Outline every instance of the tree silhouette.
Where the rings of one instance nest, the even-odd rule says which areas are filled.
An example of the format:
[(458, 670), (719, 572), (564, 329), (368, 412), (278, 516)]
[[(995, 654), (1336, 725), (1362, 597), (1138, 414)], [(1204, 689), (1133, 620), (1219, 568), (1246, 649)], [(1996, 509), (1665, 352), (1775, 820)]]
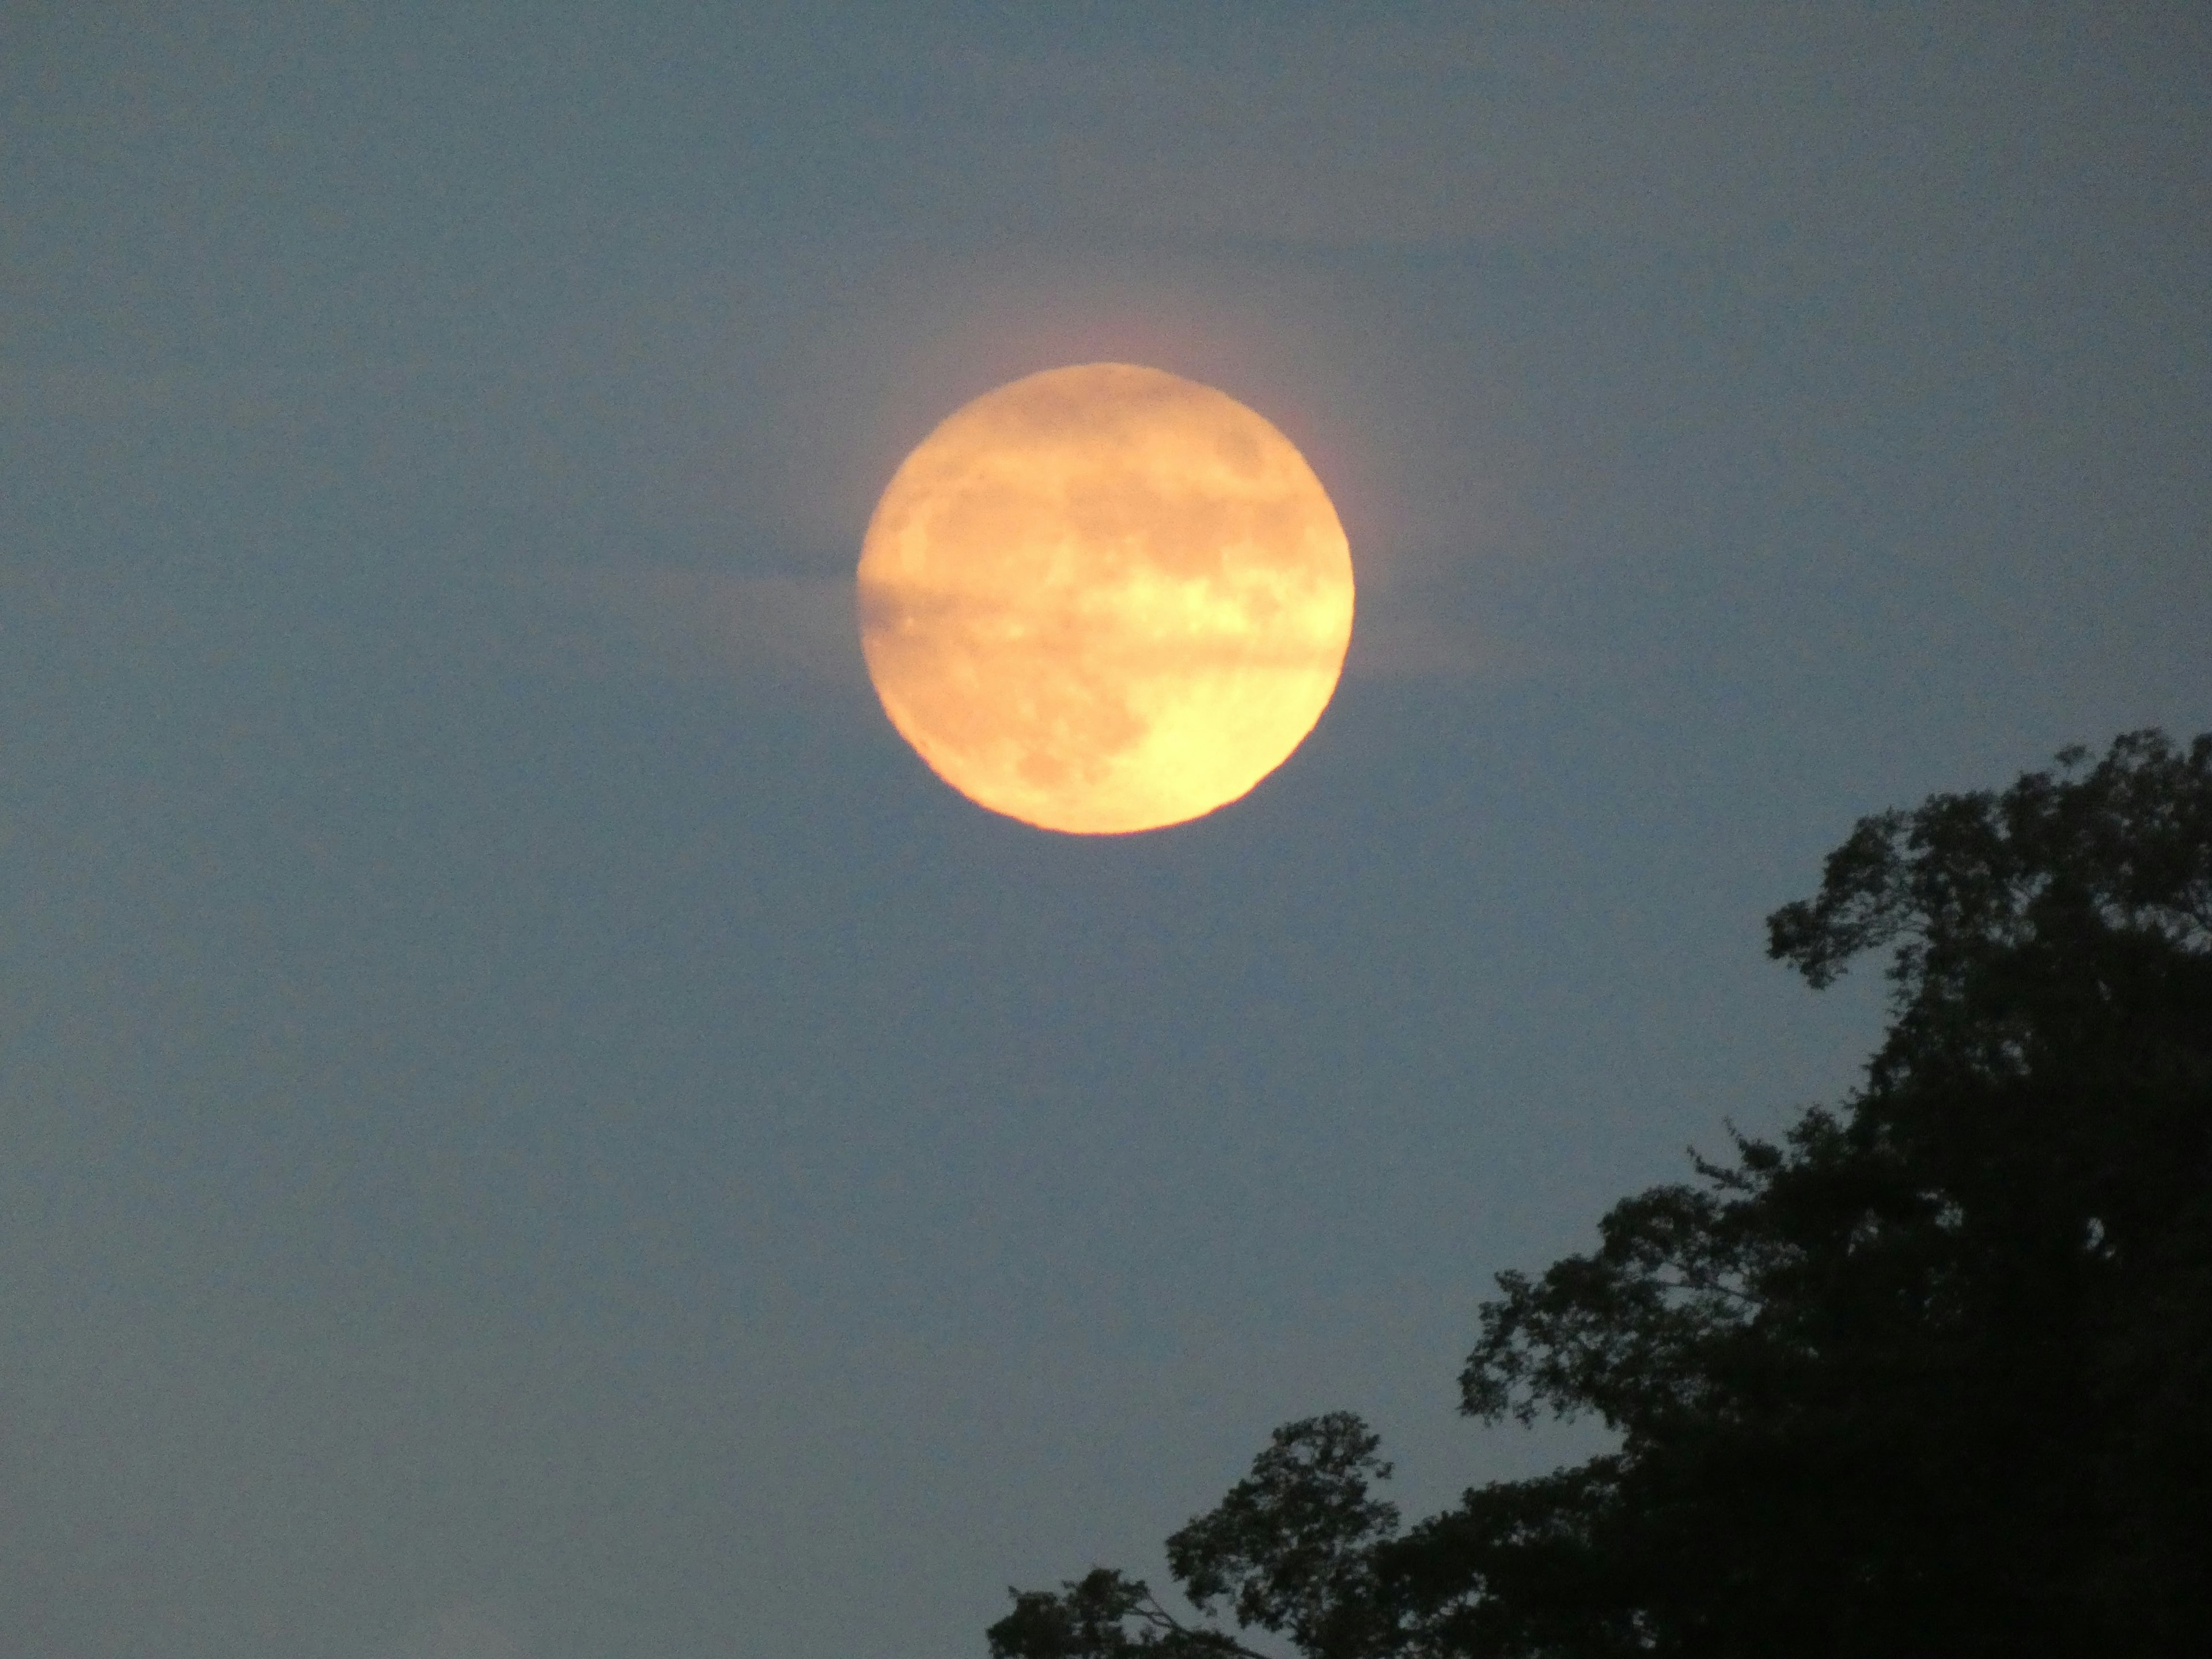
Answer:
[(1365, 1424), (1345, 1413), (1285, 1425), (1224, 1501), (1168, 1540), (1168, 1565), (1198, 1618), (1174, 1615), (1141, 1581), (1103, 1567), (1054, 1591), (1024, 1592), (988, 1636), (994, 1659), (1193, 1659), (1292, 1650), (1312, 1659), (1611, 1659), (1612, 1656), (2160, 1655), (2202, 1652), (2212, 1605), (2212, 733), (2181, 748), (2152, 731), (2120, 737), (2100, 760), (2074, 750), (2003, 792), (1936, 795), (1917, 810), (1865, 818), (1827, 860), (1819, 893), (1768, 918), (1770, 952), (1820, 988), (1867, 952), (1888, 951), (1893, 1018), (1861, 1088), (1840, 1110), (1808, 1110), (1777, 1144), (1736, 1136), (1731, 1158), (1613, 1206), (1595, 1249), (1531, 1275), (1503, 1273), (1461, 1380), (1463, 1411), (1485, 1421), (1594, 1413), (1618, 1434), (1618, 1449), (1539, 1479), (1489, 1484), (1409, 1528), (1372, 1491), (1389, 1473)]

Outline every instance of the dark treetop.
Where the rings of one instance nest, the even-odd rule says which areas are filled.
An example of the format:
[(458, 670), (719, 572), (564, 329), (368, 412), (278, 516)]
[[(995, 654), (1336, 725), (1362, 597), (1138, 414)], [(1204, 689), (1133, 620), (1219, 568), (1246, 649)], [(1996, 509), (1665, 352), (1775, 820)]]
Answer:
[(2123, 736), (2096, 764), (2077, 750), (2003, 792), (1935, 796), (1916, 811), (1865, 818), (1828, 858), (1820, 892), (1769, 917), (1770, 952), (1824, 987), (1863, 952), (1888, 951), (1893, 1018), (1860, 1091), (1840, 1110), (1809, 1109), (1776, 1146), (1737, 1136), (1731, 1162), (1695, 1161), (1697, 1180), (1626, 1198), (1602, 1219), (1599, 1248), (1530, 1275), (1504, 1273), (1461, 1380), (1464, 1411), (1486, 1421), (1595, 1413), (1618, 1436), (1618, 1450), (1538, 1479), (1489, 1484), (1409, 1528), (1372, 1488), (1390, 1474), (1364, 1422), (1340, 1413), (1285, 1425), (1219, 1504), (1168, 1539), (1168, 1563), (1196, 1618), (1164, 1606), (1141, 1581), (1103, 1567), (1054, 1592), (1023, 1592), (988, 1636), (995, 1659), (1298, 1653), (1322, 1659), (1389, 1656), (2161, 1654), (2202, 1651), (2212, 1547), (2212, 733), (2180, 750), (2156, 732)]

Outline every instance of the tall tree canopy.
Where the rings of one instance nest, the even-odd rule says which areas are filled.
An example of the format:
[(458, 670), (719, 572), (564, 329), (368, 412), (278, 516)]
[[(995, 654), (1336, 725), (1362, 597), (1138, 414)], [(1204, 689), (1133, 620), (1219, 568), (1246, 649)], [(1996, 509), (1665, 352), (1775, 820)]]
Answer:
[(1828, 858), (1819, 893), (1768, 918), (1770, 953), (1823, 987), (1864, 953), (1887, 951), (1893, 1018), (1862, 1087), (1841, 1110), (1808, 1110), (1777, 1145), (1737, 1137), (1732, 1158), (1615, 1205), (1592, 1253), (1499, 1279), (1460, 1382), (1465, 1413), (1486, 1420), (1595, 1413), (1616, 1432), (1618, 1449), (1538, 1479), (1489, 1484), (1411, 1528), (1374, 1491), (1390, 1473), (1367, 1425), (1345, 1413), (1286, 1425), (1223, 1501), (1167, 1540), (1169, 1568), (1199, 1617), (1177, 1616), (1139, 1580), (1103, 1567), (1054, 1591), (1025, 1591), (988, 1635), (994, 1659), (1194, 1659), (1295, 1650), (1313, 1659), (1598, 1659), (1601, 1656), (2197, 1654), (2212, 1625), (2212, 733), (2184, 748), (2142, 732), (1991, 793), (1936, 795), (1917, 810), (1865, 818)]

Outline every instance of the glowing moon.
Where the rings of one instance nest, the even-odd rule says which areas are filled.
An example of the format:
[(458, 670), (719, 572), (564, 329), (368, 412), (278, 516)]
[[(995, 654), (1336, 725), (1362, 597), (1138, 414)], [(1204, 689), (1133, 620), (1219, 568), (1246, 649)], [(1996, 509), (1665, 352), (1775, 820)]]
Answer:
[(892, 723), (944, 781), (984, 807), (1048, 830), (1093, 835), (1138, 831), (1192, 819), (1243, 796), (1290, 755), (1318, 720), (1337, 684), (1351, 634), (1355, 590), (1346, 537), (1324, 489), (1297, 449), (1269, 421), (1216, 390), (1148, 368), (1103, 362), (1047, 371), (1002, 386), (951, 414), (897, 469), (867, 526), (857, 580), (862, 643), (871, 679)]

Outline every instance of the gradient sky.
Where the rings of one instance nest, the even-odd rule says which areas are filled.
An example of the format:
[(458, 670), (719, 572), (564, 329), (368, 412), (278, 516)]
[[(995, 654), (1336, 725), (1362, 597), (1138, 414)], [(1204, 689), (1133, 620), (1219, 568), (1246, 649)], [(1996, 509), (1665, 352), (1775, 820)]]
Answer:
[[(0, 1624), (23, 1659), (937, 1659), (976, 1654), (1005, 1595), (1109, 1560), (1160, 1577), (1157, 1540), (1221, 1492), (1281, 1419), (1352, 1407), (1384, 1431), (1409, 1507), (1588, 1449), (1588, 1432), (1480, 1429), (1452, 1412), (1489, 1275), (1583, 1246), (1607, 1201), (1850, 1085), (1881, 1016), (1874, 975), (1816, 997), (1763, 957), (1761, 925), (1863, 811), (1988, 784), (2128, 727), (2212, 727), (2212, 37), (2192, 4), (1745, 7), (59, 5), (0, 9)], [(1289, 432), (1336, 497), (1362, 583), (1351, 672), (1313, 738), (1245, 802), (1135, 839), (1054, 838), (971, 808), (903, 748), (861, 678), (848, 584), (869, 507), (901, 455), (957, 404), (1022, 372), (1101, 358), (1145, 362), (1220, 386)]]

